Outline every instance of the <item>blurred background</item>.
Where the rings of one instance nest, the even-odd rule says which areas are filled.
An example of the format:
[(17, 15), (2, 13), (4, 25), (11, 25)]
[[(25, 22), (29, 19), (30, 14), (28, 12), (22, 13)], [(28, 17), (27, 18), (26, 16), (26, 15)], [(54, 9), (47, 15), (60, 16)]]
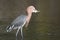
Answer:
[[(28, 27), (27, 28), (26, 30), (25, 26), (23, 32), (24, 30), (24, 40), (60, 40), (60, 0), (0, 0), (0, 40), (15, 40), (16, 39), (15, 35), (16, 31), (13, 31), (9, 33), (6, 32), (6, 28), (8, 24), (9, 25), (15, 18), (21, 14), (23, 14), (28, 6), (32, 5), (36, 7), (37, 10), (40, 10), (40, 13), (36, 14), (33, 14), (33, 15), (30, 22)], [(20, 37), (20, 36), (19, 35), (19, 37)]]

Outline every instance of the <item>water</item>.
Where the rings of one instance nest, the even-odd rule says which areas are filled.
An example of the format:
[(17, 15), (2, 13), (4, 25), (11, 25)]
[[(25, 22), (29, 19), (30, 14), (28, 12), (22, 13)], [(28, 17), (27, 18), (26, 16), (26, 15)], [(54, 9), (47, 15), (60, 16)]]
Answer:
[[(24, 40), (60, 40), (60, 15), (59, 14), (60, 12), (59, 11), (60, 10), (59, 4), (60, 2), (57, 0), (57, 1), (56, 0), (53, 0), (53, 3), (52, 0), (39, 0), (39, 1), (37, 1), (37, 4), (36, 4), (37, 6), (35, 7), (40, 10), (40, 12), (38, 16), (37, 15), (33, 14), (32, 18), (32, 17), (28, 27), (27, 28), (24, 27), (23, 32), (24, 32)], [(0, 4), (1, 6), (0, 7), (1, 9), (0, 11), (2, 12), (0, 13), (0, 40), (15, 40), (17, 38), (15, 37), (16, 30), (13, 31), (8, 33), (6, 32), (6, 26), (9, 25), (12, 22), (13, 19), (15, 19), (18, 16), (20, 15), (20, 11), (24, 9), (18, 9), (21, 8), (19, 5), (21, 5), (19, 4), (20, 2), (19, 1), (16, 2), (16, 1), (13, 2), (12, 0), (11, 1), (7, 1), (7, 0), (6, 1), (0, 1)], [(15, 2), (18, 3), (15, 5)], [(12, 2), (12, 4), (10, 4)], [(20, 37), (20, 36), (17, 36)], [(9, 2), (7, 3), (7, 2)], [(4, 5), (4, 4), (6, 4)], [(16, 14), (16, 13), (18, 13)], [(20, 33), (19, 34), (20, 35)], [(18, 5), (17, 5), (18, 4)], [(23, 8), (23, 7), (22, 7)]]

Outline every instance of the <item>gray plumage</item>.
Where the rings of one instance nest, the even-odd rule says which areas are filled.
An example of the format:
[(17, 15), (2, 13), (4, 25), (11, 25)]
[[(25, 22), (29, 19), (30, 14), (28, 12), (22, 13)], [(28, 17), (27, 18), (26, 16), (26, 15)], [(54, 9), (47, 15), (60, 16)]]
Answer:
[(19, 16), (12, 22), (10, 26), (7, 27), (7, 31), (9, 32), (13, 29), (17, 29), (18, 27), (23, 25), (26, 20), (26, 15), (22, 15), (20, 16)]

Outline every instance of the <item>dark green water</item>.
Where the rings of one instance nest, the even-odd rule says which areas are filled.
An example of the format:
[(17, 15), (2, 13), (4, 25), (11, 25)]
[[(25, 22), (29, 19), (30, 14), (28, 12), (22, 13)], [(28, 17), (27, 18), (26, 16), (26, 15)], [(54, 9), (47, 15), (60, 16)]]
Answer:
[[(25, 4), (21, 4), (22, 3), (21, 0), (17, 0), (17, 1), (16, 0), (15, 1), (14, 0), (13, 1), (11, 0), (11, 1), (6, 0), (4, 1), (4, 0), (0, 0), (0, 40), (16, 40), (15, 33), (16, 33), (16, 30), (13, 31), (8, 33), (6, 32), (6, 26), (9, 25), (13, 21), (13, 19), (20, 15), (21, 11), (23, 12), (24, 11), (24, 8), (23, 8), (24, 6), (21, 5), (27, 5), (28, 4), (29, 6), (30, 4), (34, 4), (36, 6), (36, 8), (42, 12), (38, 13), (38, 15), (34, 14), (32, 16), (30, 23), (29, 23), (29, 26), (27, 28), (24, 27), (23, 32), (24, 32), (24, 40), (60, 40), (60, 11), (59, 10), (60, 10), (60, 3), (59, 0), (37, 0), (37, 1), (36, 0), (35, 1), (34, 0), (32, 1), (32, 0), (31, 1), (26, 0), (27, 1), (27, 4), (25, 3)], [(26, 1), (22, 0), (22, 1), (24, 1), (23, 3)], [(36, 5), (34, 3), (36, 2)], [(34, 3), (33, 2), (34, 1)], [(20, 9), (20, 8), (22, 8)], [(19, 6), (20, 5), (20, 6)], [(26, 6), (25, 6), (26, 7)], [(20, 36), (19, 37), (20, 37)]]

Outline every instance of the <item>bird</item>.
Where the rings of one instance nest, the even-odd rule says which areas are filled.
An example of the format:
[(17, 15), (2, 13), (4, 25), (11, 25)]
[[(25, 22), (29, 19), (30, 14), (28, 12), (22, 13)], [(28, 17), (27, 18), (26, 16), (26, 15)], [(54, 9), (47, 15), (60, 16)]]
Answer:
[(23, 31), (22, 31), (24, 26), (26, 26), (27, 27), (30, 21), (32, 14), (33, 13), (41, 12), (37, 10), (36, 9), (35, 7), (31, 5), (32, 6), (28, 6), (26, 9), (26, 11), (27, 15), (24, 15), (22, 14), (19, 16), (14, 20), (13, 20), (9, 26), (7, 26), (6, 30), (7, 32), (11, 32), (13, 30), (17, 29), (16, 36), (16, 40), (17, 40), (17, 36), (20, 29), (22, 39), (21, 37), (21, 40), (23, 40)]

